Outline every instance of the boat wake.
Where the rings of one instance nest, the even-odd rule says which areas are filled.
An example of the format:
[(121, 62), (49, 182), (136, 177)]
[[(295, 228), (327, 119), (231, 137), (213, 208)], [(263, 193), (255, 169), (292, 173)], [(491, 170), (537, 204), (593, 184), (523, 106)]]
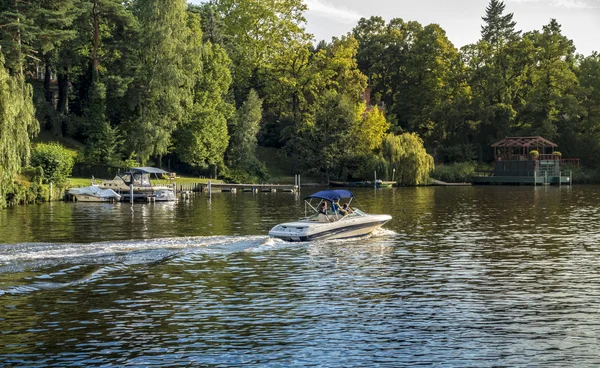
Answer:
[(212, 254), (221, 253), (229, 253), (252, 250), (259, 251), (264, 248), (272, 248), (285, 243), (265, 236), (213, 236), (211, 237), (188, 237), (110, 242), (99, 242), (86, 244), (68, 243), (29, 243), (0, 245), (0, 273), (13, 272), (33, 267), (67, 263), (79, 263), (89, 261), (116, 261), (124, 259), (128, 261), (137, 260), (144, 262), (163, 258), (170, 255), (192, 250), (196, 252)]
[[(172, 261), (176, 263), (205, 255), (223, 255), (239, 252), (259, 252), (273, 250), (290, 245), (282, 241), (264, 236), (216, 236), (212, 237), (190, 237), (111, 242), (101, 242), (86, 244), (29, 243), (0, 245), (0, 294), (22, 294), (42, 290), (70, 287), (104, 278), (109, 274), (125, 270), (132, 267), (156, 264)], [(23, 274), (22, 280), (14, 281), (17, 274)], [(63, 281), (70, 279), (75, 281)]]
[[(189, 237), (110, 242), (99, 242), (86, 244), (68, 243), (63, 244), (45, 243), (0, 244), (0, 295), (20, 295), (38, 291), (71, 287), (104, 279), (115, 273), (123, 273), (133, 267), (149, 267), (153, 265), (165, 263), (178, 264), (194, 263), (206, 256), (225, 256), (236, 253), (245, 252), (256, 253), (311, 246), (314, 243), (292, 243), (265, 236), (211, 236), (209, 237)], [(380, 229), (370, 236), (392, 237), (394, 232), (384, 229)]]

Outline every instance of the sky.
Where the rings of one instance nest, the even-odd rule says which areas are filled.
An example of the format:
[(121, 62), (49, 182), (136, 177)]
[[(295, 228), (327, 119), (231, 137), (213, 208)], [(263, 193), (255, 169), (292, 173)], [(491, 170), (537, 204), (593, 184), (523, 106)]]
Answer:
[[(436, 22), (445, 30), (449, 39), (458, 48), (479, 40), (483, 14), (490, 0), (304, 0), (309, 9), (305, 15), (307, 21), (306, 30), (314, 35), (316, 42), (323, 39), (329, 41), (331, 37), (343, 35), (351, 31), (361, 17), (380, 16), (387, 21), (393, 18), (401, 18), (406, 21), (417, 21), (424, 25)], [(504, 0), (506, 6), (505, 13), (514, 13), (514, 19), (517, 23), (517, 29), (524, 31), (540, 30), (554, 18), (561, 24), (563, 34), (574, 41), (578, 53), (589, 55), (594, 51), (600, 51), (600, 0)], [(194, 3), (199, 3), (203, 0), (190, 0)]]
[[(450, 41), (458, 48), (477, 41), (480, 37), (480, 30), (483, 22), (481, 18), (490, 0), (304, 0), (309, 9), (306, 15), (307, 22), (306, 29), (318, 40), (329, 40), (333, 36), (339, 36), (351, 31), (361, 17), (369, 17), (376, 14), (388, 21), (393, 18), (401, 18), (406, 21), (414, 20), (424, 25), (436, 22), (445, 30)], [(540, 30), (554, 18), (561, 24), (563, 34), (574, 41), (578, 53), (589, 55), (595, 50), (600, 52), (600, 0), (503, 0), (506, 6), (505, 13), (514, 13), (514, 19), (517, 23), (517, 29), (524, 31)]]

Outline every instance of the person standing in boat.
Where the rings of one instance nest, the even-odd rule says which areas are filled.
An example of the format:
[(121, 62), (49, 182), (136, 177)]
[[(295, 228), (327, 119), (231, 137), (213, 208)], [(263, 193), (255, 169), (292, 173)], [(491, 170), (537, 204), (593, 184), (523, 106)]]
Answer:
[(326, 202), (322, 202), (320, 206), (319, 207), (318, 214), (320, 223), (321, 222), (331, 222), (331, 220), (327, 214), (327, 206)]
[(327, 215), (327, 204), (324, 200), (320, 205), (318, 213), (325, 215)]

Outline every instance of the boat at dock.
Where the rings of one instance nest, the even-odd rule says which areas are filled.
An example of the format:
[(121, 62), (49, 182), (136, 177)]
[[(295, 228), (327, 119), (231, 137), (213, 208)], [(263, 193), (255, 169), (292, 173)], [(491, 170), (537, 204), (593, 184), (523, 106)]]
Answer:
[[(269, 236), (287, 241), (303, 241), (322, 240), (343, 239), (368, 235), (392, 219), (390, 215), (381, 214), (377, 215), (366, 213), (357, 208), (351, 208), (350, 204), (354, 197), (350, 191), (344, 190), (325, 190), (313, 194), (305, 198), (305, 217), (294, 222), (283, 223), (275, 226), (269, 232)], [(348, 199), (349, 212), (339, 209), (339, 199)], [(318, 211), (324, 201), (330, 203), (331, 211), (322, 212)], [(315, 207), (312, 203), (315, 199), (319, 201)], [(306, 215), (309, 210), (314, 213), (310, 216)]]
[(135, 167), (122, 174), (117, 174), (113, 180), (104, 180), (98, 185), (102, 189), (110, 189), (118, 193), (123, 201), (130, 201), (131, 195), (131, 190), (130, 186), (132, 183), (133, 189), (133, 197), (134, 201), (175, 201), (176, 197), (174, 189), (174, 185), (154, 185), (151, 181), (151, 175), (156, 179), (160, 179), (159, 175), (168, 175), (168, 172), (158, 168), (150, 167)]
[(112, 202), (121, 200), (121, 195), (120, 195), (111, 189), (102, 189), (96, 185), (86, 187), (78, 188), (72, 188), (67, 192), (74, 197), (76, 201), (81, 202)]

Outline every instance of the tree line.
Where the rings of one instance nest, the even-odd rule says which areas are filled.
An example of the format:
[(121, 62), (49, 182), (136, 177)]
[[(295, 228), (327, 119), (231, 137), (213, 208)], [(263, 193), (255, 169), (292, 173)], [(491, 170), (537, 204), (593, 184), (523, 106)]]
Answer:
[[(0, 144), (0, 164), (6, 181), (27, 158), (29, 147), (26, 137), (31, 138), (40, 127), (59, 135), (66, 135), (86, 143), (80, 159), (88, 163), (113, 164), (131, 162), (176, 168), (192, 173), (221, 173), (235, 180), (266, 180), (269, 172), (256, 156), (256, 145), (277, 148), (292, 161), (294, 170), (329, 179), (359, 179), (372, 177), (373, 170), (381, 170), (384, 177), (396, 168), (403, 184), (422, 184), (433, 166), (433, 156), (437, 162), (491, 161), (490, 143), (509, 135), (541, 135), (559, 144), (564, 156), (581, 157), (585, 165), (595, 168), (600, 147), (600, 54), (577, 55), (572, 41), (563, 35), (556, 19), (539, 30), (522, 33), (500, 0), (491, 0), (485, 12), (479, 42), (456, 49), (439, 25), (376, 17), (362, 18), (349, 34), (316, 43), (304, 27), (306, 6), (302, 0), (213, 0), (197, 6), (183, 0), (0, 0), (0, 38), (4, 62), (0, 75), (2, 106), (14, 106), (3, 111)], [(370, 107), (364, 102), (367, 85), (371, 91)]]
[(598, 130), (600, 126), (600, 57), (597, 52), (587, 57), (575, 54), (574, 43), (562, 34), (560, 25), (553, 18), (542, 30), (523, 33), (517, 30), (512, 14), (505, 14), (503, 2), (492, 0), (487, 7), (480, 41), (457, 50), (447, 38), (443, 30), (437, 25), (422, 26), (417, 23), (394, 19), (386, 23), (379, 16), (361, 20), (353, 32), (360, 45), (358, 57), (359, 68), (371, 77), (375, 100), (386, 103), (387, 111), (386, 115), (392, 122), (393, 130), (417, 132), (425, 141), (428, 148), (437, 150), (440, 162), (465, 161), (477, 158), (489, 161), (491, 156), (490, 144), (506, 136), (542, 136), (559, 144), (563, 155), (581, 157), (585, 165), (596, 166), (600, 145)]

